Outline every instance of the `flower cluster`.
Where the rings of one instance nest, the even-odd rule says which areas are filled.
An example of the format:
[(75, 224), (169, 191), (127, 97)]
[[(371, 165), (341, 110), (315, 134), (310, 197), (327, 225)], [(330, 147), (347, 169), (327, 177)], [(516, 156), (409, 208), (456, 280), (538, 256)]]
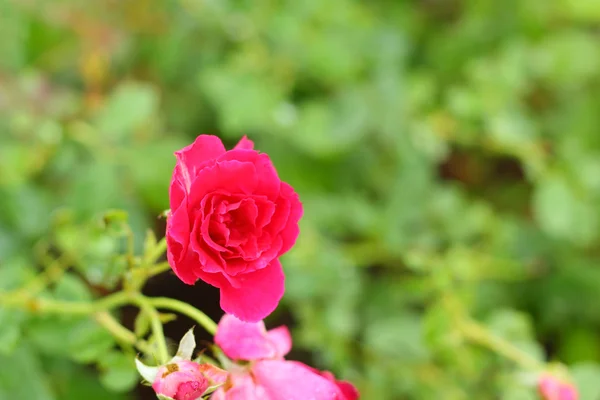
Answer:
[(162, 366), (150, 367), (136, 361), (140, 373), (152, 386), (159, 398), (165, 400), (192, 400), (208, 398), (215, 400), (358, 400), (358, 392), (351, 383), (336, 380), (331, 373), (319, 371), (299, 362), (283, 359), (291, 348), (291, 336), (286, 326), (267, 331), (262, 320), (276, 308), (284, 292), (284, 274), (278, 258), (293, 246), (299, 233), (298, 223), (303, 211), (298, 196), (290, 185), (280, 180), (268, 155), (254, 151), (252, 142), (245, 137), (229, 152), (218, 137), (201, 134), (194, 143), (176, 152), (177, 161), (170, 186), (170, 210), (168, 217), (166, 235), (168, 261), (176, 275), (186, 284), (193, 284), (200, 279), (220, 289), (220, 304), (226, 315), (220, 320), (214, 342), (221, 348), (223, 369), (191, 358), (195, 343), (191, 330), (183, 337), (176, 356)]
[(291, 337), (286, 326), (267, 331), (262, 321), (255, 323), (244, 322), (231, 315), (225, 315), (220, 321), (215, 338), (216, 343), (228, 358), (226, 371), (213, 365), (191, 360), (195, 342), (192, 332), (188, 332), (181, 341), (177, 355), (166, 364), (158, 367), (149, 367), (137, 360), (138, 371), (152, 386), (159, 398), (165, 400), (195, 400), (207, 396), (212, 400), (358, 400), (358, 392), (350, 382), (336, 381), (332, 373), (319, 371), (299, 362), (286, 360), (283, 358), (291, 349)]

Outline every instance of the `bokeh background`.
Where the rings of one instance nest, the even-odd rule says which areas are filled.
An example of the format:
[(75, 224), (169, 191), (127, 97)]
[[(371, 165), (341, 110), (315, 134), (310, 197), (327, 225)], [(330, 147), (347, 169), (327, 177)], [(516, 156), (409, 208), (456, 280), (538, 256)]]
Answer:
[[(218, 134), (230, 147), (245, 134), (272, 157), (281, 177), (297, 188), (306, 209), (297, 246), (283, 259), (288, 287), (280, 308), (267, 322), (270, 327), (284, 322), (294, 329), (295, 357), (357, 383), (365, 399), (536, 399), (532, 378), (512, 363), (462, 338), (442, 301), (452, 295), (468, 313), (498, 335), (540, 359), (567, 362), (585, 400), (600, 399), (600, 3), (593, 0), (326, 0), (279, 1), (189, 0), (0, 0), (0, 289), (18, 274), (34, 274), (50, 255), (76, 254), (70, 259), (94, 297), (112, 292), (120, 265), (113, 260), (114, 244), (96, 231), (93, 221), (108, 208), (126, 209), (140, 248), (148, 227), (163, 235), (165, 221), (157, 217), (168, 205), (168, 186), (174, 162), (173, 151), (188, 144), (200, 133)], [(138, 379), (125, 358), (115, 363), (83, 357), (75, 344), (72, 358), (64, 357), (60, 346), (73, 346), (68, 332), (42, 319), (1, 321), (0, 326), (18, 326), (18, 345), (13, 330), (0, 330), (0, 398), (48, 400), (151, 398), (151, 391), (135, 387)], [(186, 299), (218, 319), (218, 292), (206, 286), (187, 287), (168, 273), (149, 282), (148, 293)], [(176, 341), (191, 323), (185, 319), (167, 324), (167, 333)], [(125, 309), (123, 320), (130, 325), (132, 318)]]

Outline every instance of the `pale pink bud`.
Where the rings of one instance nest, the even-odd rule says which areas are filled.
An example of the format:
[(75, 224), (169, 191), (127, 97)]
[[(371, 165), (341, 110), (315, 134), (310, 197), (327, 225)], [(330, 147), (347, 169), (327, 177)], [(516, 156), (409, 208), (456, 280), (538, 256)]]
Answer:
[(559, 378), (549, 374), (543, 374), (538, 381), (538, 389), (540, 394), (544, 400), (578, 400), (578, 392), (574, 385), (568, 382), (560, 380)]
[(204, 366), (187, 360), (183, 360), (170, 363), (159, 368), (155, 379), (152, 386), (156, 393), (177, 400), (194, 400), (203, 395), (206, 390), (211, 384), (203, 372)]

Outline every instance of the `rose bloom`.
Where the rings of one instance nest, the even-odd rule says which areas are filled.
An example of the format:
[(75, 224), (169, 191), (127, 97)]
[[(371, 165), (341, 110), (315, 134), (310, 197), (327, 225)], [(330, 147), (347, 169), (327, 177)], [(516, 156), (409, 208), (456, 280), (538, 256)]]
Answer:
[(226, 376), (223, 371), (209, 364), (199, 364), (191, 361), (183, 360), (170, 363), (159, 368), (152, 386), (156, 393), (177, 400), (194, 400), (200, 398), (209, 387), (215, 384), (224, 382)]
[(552, 375), (545, 372), (540, 378), (538, 382), (538, 391), (544, 400), (577, 400), (579, 396), (576, 387), (568, 382), (563, 381)]
[(227, 381), (211, 396), (211, 400), (357, 400), (359, 395), (353, 385), (344, 381), (336, 381), (332, 374), (316, 370), (300, 362), (284, 360), (284, 356), (291, 350), (291, 337), (286, 326), (267, 331), (263, 322), (253, 323), (244, 322), (231, 315), (225, 315), (220, 321), (214, 342), (220, 346), (224, 353), (233, 360), (250, 362), (246, 366), (238, 365), (231, 368)]
[(177, 160), (169, 191), (171, 212), (168, 218), (166, 234), (168, 260), (176, 275), (186, 284), (193, 284), (200, 279), (220, 289), (221, 296), (220, 303), (223, 310), (245, 321), (260, 321), (275, 309), (284, 292), (284, 275), (278, 258), (292, 247), (299, 233), (298, 222), (302, 214), (302, 206), (297, 195), (290, 185), (280, 180), (268, 155), (253, 150), (253, 142), (244, 137), (233, 150), (226, 151), (218, 136), (200, 135), (193, 144), (175, 152)]

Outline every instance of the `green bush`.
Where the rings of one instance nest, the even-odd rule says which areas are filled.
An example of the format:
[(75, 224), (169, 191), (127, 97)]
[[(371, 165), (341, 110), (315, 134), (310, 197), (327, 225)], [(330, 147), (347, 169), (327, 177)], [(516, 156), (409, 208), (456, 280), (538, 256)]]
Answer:
[[(596, 399), (600, 391), (599, 291), (600, 203), (600, 48), (597, 44), (600, 4), (590, 0), (483, 0), (357, 1), (345, 0), (263, 1), (137, 0), (106, 2), (0, 0), (0, 289), (15, 288), (58, 255), (73, 267), (70, 280), (49, 295), (85, 298), (113, 288), (111, 278), (123, 268), (119, 244), (93, 221), (108, 208), (126, 209), (140, 250), (146, 230), (168, 205), (168, 186), (174, 162), (173, 151), (188, 144), (199, 133), (215, 133), (232, 145), (245, 133), (272, 158), (281, 177), (296, 188), (306, 209), (297, 246), (282, 260), (288, 277), (284, 306), (293, 316), (295, 344), (310, 352), (316, 364), (356, 383), (365, 399), (536, 399), (528, 364), (491, 351), (466, 321), (476, 321), (531, 360), (567, 362), (584, 400)], [(0, 398), (34, 399), (123, 398), (100, 390), (128, 392), (136, 382), (118, 353), (106, 352), (115, 345), (97, 326), (73, 319), (48, 326), (43, 319), (0, 311), (0, 363), (11, 368), (0, 368)], [(65, 332), (80, 332), (86, 352), (74, 351), (77, 362), (98, 364), (103, 390), (89, 370), (52, 354), (64, 342)], [(29, 379), (26, 389), (18, 383), (24, 373)]]

